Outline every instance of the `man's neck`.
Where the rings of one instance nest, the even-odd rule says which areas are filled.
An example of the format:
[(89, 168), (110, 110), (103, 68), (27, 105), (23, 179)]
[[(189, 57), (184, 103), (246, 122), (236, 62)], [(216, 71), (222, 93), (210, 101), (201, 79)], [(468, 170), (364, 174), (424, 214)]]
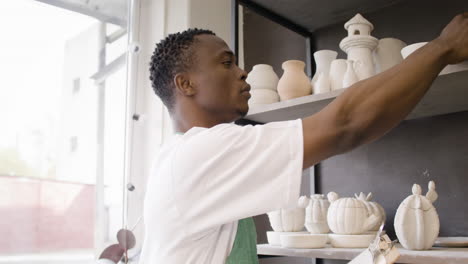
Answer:
[(223, 123), (229, 123), (235, 120), (230, 120), (226, 118), (220, 118), (220, 116), (213, 114), (204, 112), (197, 109), (181, 109), (181, 107), (177, 108), (177, 106), (170, 115), (173, 122), (174, 130), (175, 128), (176, 133), (184, 133), (194, 127), (199, 127), (210, 128)]

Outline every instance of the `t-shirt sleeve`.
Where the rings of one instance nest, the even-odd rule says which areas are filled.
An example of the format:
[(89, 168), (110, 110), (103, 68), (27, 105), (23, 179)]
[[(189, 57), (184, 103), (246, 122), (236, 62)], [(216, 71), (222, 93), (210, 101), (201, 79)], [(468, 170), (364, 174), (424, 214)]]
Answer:
[(237, 220), (283, 208), (295, 207), (299, 198), (303, 161), (303, 148), (302, 121), (298, 119), (293, 121), (275, 122), (264, 125), (250, 126), (238, 126), (230, 124), (223, 124), (199, 132), (192, 136), (188, 133), (176, 151), (172, 166), (173, 188), (175, 206), (188, 225), (188, 229), (192, 232), (198, 232)]

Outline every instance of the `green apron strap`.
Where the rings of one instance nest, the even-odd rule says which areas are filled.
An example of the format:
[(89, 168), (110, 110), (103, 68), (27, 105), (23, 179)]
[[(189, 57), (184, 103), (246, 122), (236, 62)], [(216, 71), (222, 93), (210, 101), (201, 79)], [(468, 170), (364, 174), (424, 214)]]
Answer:
[(253, 218), (249, 217), (238, 221), (237, 231), (233, 247), (230, 254), (227, 259), (226, 264), (258, 264), (257, 248), (256, 247), (257, 238), (255, 224)]

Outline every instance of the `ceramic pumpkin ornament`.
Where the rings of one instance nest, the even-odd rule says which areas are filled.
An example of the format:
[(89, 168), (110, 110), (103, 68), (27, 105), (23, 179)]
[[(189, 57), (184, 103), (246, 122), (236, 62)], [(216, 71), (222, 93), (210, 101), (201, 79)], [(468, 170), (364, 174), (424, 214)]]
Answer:
[(386, 215), (385, 211), (381, 205), (375, 202), (371, 201), (373, 197), (372, 193), (371, 192), (366, 196), (362, 191), (359, 195), (355, 194), (356, 199), (358, 199), (363, 202), (367, 210), (369, 215), (373, 214), (378, 217), (379, 220), (377, 222), (374, 226), (370, 228), (370, 231), (375, 231), (379, 230), (380, 225), (386, 220)]
[(305, 219), (305, 208), (307, 207), (308, 201), (307, 197), (301, 196), (298, 201), (297, 207), (290, 209), (282, 209), (267, 213), (270, 223), (274, 231), (279, 232), (295, 232), (302, 231), (304, 227)]
[(439, 233), (440, 225), (439, 218), (433, 203), (438, 197), (437, 193), (435, 190), (435, 183), (431, 180), (428, 185), (429, 189), (425, 196), (421, 194), (422, 192), (421, 188), (418, 184), (414, 184), (412, 188), (412, 195), (408, 196), (400, 205), (397, 210), (395, 217), (394, 225), (396, 234), (402, 246), (408, 249), (415, 250), (425, 250), (431, 248), (435, 241)]
[(313, 234), (327, 234), (330, 230), (327, 221), (327, 216), (328, 210), (330, 203), (323, 194), (315, 194), (311, 196), (306, 211), (305, 222), (305, 226), (308, 231)]
[(330, 205), (327, 215), (328, 224), (330, 228), (334, 233), (339, 234), (349, 235), (362, 234), (378, 223), (378, 217), (373, 214), (369, 215), (367, 210), (363, 202), (355, 198), (339, 198), (338, 194), (334, 192), (330, 192), (327, 196), (331, 204)]

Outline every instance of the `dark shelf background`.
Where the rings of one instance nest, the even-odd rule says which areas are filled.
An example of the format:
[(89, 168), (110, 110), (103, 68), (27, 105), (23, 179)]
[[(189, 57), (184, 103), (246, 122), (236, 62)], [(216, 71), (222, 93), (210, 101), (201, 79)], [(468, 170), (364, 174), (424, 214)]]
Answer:
[[(451, 114), (405, 121), (382, 138), (372, 143), (345, 154), (333, 157), (321, 163), (316, 174), (316, 188), (319, 193), (337, 192), (343, 197), (352, 196), (357, 192), (373, 192), (375, 201), (379, 202), (385, 208), (387, 215), (386, 229), (392, 238), (396, 238), (393, 226), (394, 215), (400, 202), (410, 194), (412, 183), (418, 183), (427, 193), (427, 182), (434, 179), (439, 198), (434, 204), (440, 216), (441, 225), (440, 236), (468, 236), (468, 174), (468, 111)], [(339, 49), (338, 44), (347, 34), (343, 24), (354, 15), (351, 11), (358, 11), (376, 27), (371, 34), (378, 38), (394, 37), (402, 40), (409, 44), (430, 40), (437, 37), (443, 28), (455, 15), (468, 10), (468, 0), (429, 1), (413, 0), (411, 1), (379, 1), (384, 9), (367, 5), (354, 6), (352, 10), (345, 10), (347, 5), (337, 6), (335, 12), (349, 16), (339, 21), (340, 16), (335, 17), (332, 25), (319, 26), (313, 31), (316, 49), (331, 49), (339, 52), (338, 58), (346, 58), (345, 54)], [(247, 10), (244, 14), (244, 49), (246, 70), (250, 71), (253, 65), (263, 63), (271, 64), (280, 78), (282, 73), (281, 62), (290, 59), (306, 60), (303, 37)], [(286, 17), (290, 20), (299, 21), (301, 26), (311, 29), (313, 25), (303, 21), (313, 21), (306, 16), (315, 14), (321, 10), (320, 1), (298, 1), (298, 5), (290, 1), (255, 1), (271, 10), (281, 10), (282, 14), (298, 12), (296, 16)], [(259, 243), (266, 243), (265, 231), (271, 230), (266, 216), (258, 216), (256, 220)], [(283, 263), (310, 263), (305, 260), (289, 258)], [(317, 263), (336, 264), (348, 261), (318, 260)], [(323, 5), (340, 5), (344, 1), (338, 1)], [(325, 6), (323, 12), (330, 12), (329, 7)], [(356, 4), (362, 1), (348, 1)], [(284, 5), (291, 5), (286, 10)], [(311, 190), (303, 189), (304, 193)]]

